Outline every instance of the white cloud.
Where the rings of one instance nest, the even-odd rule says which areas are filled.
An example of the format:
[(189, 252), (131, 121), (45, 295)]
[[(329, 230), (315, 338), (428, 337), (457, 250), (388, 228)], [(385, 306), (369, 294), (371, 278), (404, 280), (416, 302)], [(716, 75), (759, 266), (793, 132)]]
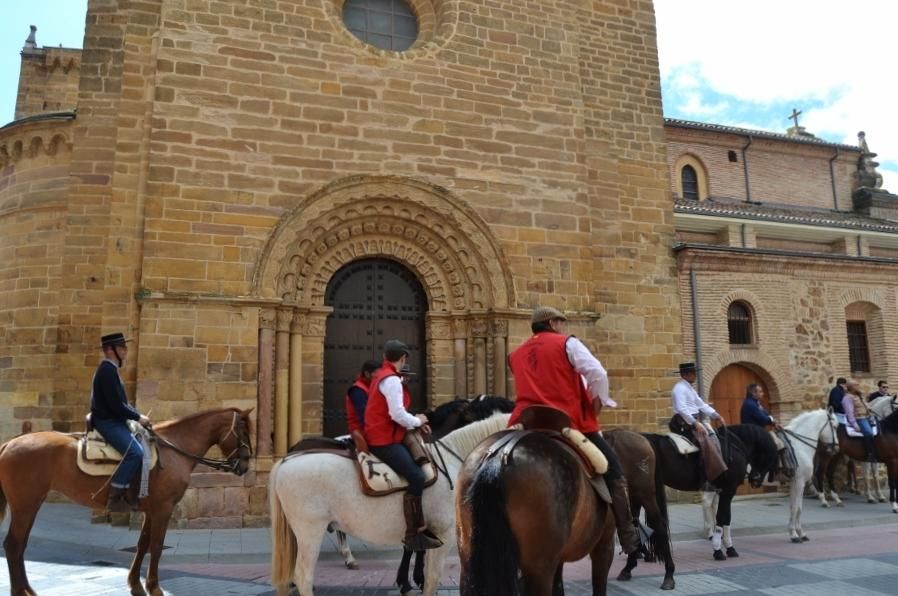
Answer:
[[(891, 0), (868, 0), (863, 3), (827, 3), (811, 0), (758, 0), (751, 2), (728, 0), (655, 0), (661, 70), (665, 81), (665, 100), (677, 106), (710, 107), (707, 99), (695, 98), (699, 92), (761, 106), (787, 102), (804, 112), (800, 123), (813, 133), (832, 141), (856, 144), (858, 130), (866, 131), (869, 145), (884, 165), (885, 186), (898, 194), (898, 123), (891, 100), (896, 77), (892, 65), (894, 26), (898, 19), (898, 3)], [(788, 126), (785, 116), (780, 132)]]

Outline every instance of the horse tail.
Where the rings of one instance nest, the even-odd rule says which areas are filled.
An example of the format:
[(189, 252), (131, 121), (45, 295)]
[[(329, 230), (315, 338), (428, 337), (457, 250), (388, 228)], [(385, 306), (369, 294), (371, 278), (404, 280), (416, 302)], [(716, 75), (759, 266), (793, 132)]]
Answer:
[(505, 507), (505, 489), (502, 474), (501, 458), (493, 457), (482, 463), (464, 497), (472, 511), (468, 572), (464, 578), (460, 593), (472, 596), (512, 596), (517, 594), (517, 577), (519, 565), (518, 547), (510, 525)]
[(272, 546), (272, 556), (271, 581), (274, 586), (286, 585), (292, 580), (298, 551), (296, 538), (283, 510), (281, 502), (276, 489), (276, 483), (278, 472), (282, 462), (278, 462), (271, 470), (269, 488)]
[(651, 554), (660, 554), (663, 556), (657, 558), (658, 562), (667, 562), (661, 559), (669, 557), (672, 551), (668, 507), (666, 499), (666, 491), (664, 480), (663, 471), (657, 460), (657, 451), (654, 474), (655, 501), (660, 515), (658, 527), (653, 528), (655, 531), (649, 541), (649, 549)]

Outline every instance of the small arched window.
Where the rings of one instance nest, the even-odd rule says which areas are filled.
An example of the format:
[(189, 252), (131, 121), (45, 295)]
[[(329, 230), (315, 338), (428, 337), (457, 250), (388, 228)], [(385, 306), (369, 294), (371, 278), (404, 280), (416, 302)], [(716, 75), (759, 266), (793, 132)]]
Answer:
[(744, 303), (736, 301), (730, 304), (728, 311), (728, 321), (729, 343), (735, 345), (747, 345), (752, 344), (752, 329), (751, 312), (748, 306)]
[(404, 51), (409, 49), (417, 39), (419, 30), (417, 17), (405, 0), (346, 0), (343, 5), (343, 22), (352, 34), (364, 42), (381, 49), (395, 51)]
[(699, 198), (699, 190), (698, 177), (695, 169), (690, 165), (684, 165), (681, 170), (681, 179), (683, 195), (683, 199), (698, 200)]

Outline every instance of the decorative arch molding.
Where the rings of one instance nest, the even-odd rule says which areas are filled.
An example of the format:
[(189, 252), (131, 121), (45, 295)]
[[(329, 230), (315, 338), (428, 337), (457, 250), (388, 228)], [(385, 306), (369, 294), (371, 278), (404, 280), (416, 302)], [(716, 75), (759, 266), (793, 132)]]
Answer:
[(57, 129), (52, 128), (48, 129), (14, 132), (5, 138), (0, 138), (0, 169), (24, 159), (38, 157), (42, 155), (55, 156), (61, 153), (71, 151), (72, 141), (66, 133)]
[(708, 169), (703, 162), (697, 155), (690, 153), (684, 153), (677, 158), (674, 167), (675, 190), (680, 198), (684, 198), (682, 179), (682, 168), (688, 165), (692, 167), (696, 171), (698, 186), (698, 200), (701, 201), (707, 199), (710, 193), (710, 188), (708, 174)]
[(767, 317), (767, 313), (762, 301), (757, 295), (750, 291), (742, 289), (736, 289), (725, 295), (718, 304), (717, 310), (717, 314), (726, 318), (730, 304), (737, 301), (744, 303), (750, 308), (752, 316), (755, 318), (762, 316)]
[(395, 259), (415, 272), (428, 294), (431, 312), (501, 309), (514, 304), (512, 278), (503, 255), (489, 228), (475, 212), (445, 189), (417, 180), (395, 177), (359, 176), (336, 181), (308, 197), (282, 218), (261, 254), (253, 276), (253, 295), (282, 299), (285, 303), (303, 307), (324, 306), (324, 290), (333, 273), (352, 260), (377, 256)]
[(709, 388), (717, 375), (726, 367), (733, 364), (743, 365), (757, 372), (767, 382), (772, 401), (780, 405), (791, 402), (800, 402), (800, 397), (789, 376), (779, 362), (766, 354), (755, 349), (734, 349), (721, 352), (703, 361), (703, 370), (705, 386)]
[(872, 304), (882, 311), (888, 304), (886, 293), (883, 289), (863, 287), (854, 287), (843, 290), (838, 296), (838, 303), (844, 313), (845, 309), (850, 305), (857, 302), (867, 302)]

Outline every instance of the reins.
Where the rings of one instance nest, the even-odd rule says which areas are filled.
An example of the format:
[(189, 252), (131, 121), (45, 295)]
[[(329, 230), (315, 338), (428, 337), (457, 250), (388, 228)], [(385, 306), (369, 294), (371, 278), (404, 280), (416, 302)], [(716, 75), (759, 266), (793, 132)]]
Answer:
[[(241, 448), (247, 448), (251, 457), (252, 451), (251, 447), (235, 430), (238, 416), (237, 412), (234, 412), (231, 427), (218, 439), (217, 444), (219, 444), (233, 434), (237, 437), (237, 446), (223, 459), (210, 458), (189, 453), (159, 434), (155, 432), (152, 428), (148, 428), (149, 434), (154, 440), (195, 461), (216, 470), (238, 474), (240, 462), (239, 452)], [(237, 457), (233, 457), (235, 453), (239, 453)]]
[[(460, 462), (463, 463), (464, 459), (457, 454), (440, 439), (434, 439), (434, 441), (427, 446), (432, 451), (431, 458), (437, 470), (445, 476), (449, 484), (450, 490), (454, 490), (454, 484), (442, 453), (441, 447), (447, 451)], [(432, 456), (434, 452), (440, 460), (437, 463), (437, 458)]]

